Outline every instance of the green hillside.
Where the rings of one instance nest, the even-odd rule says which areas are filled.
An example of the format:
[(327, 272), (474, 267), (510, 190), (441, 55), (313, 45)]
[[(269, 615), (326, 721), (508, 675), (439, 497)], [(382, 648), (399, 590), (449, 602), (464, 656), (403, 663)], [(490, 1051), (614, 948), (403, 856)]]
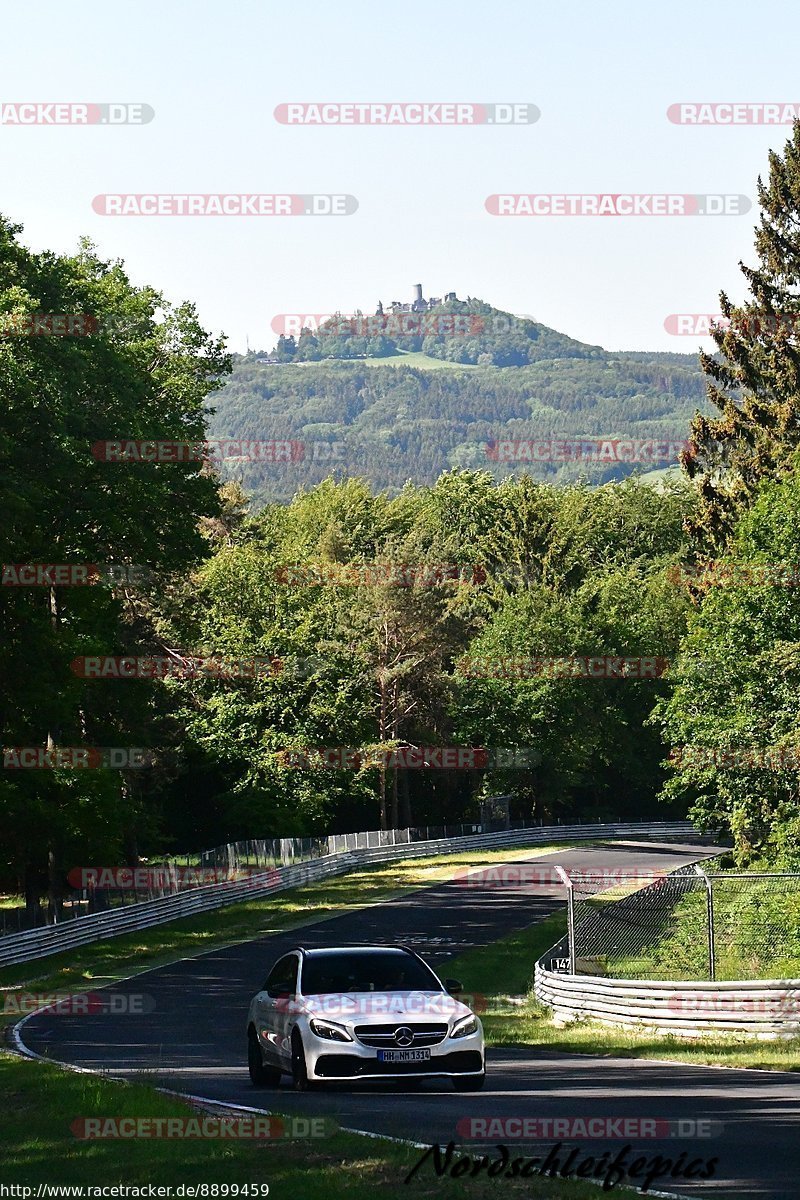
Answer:
[[(532, 321), (519, 321), (508, 333), (506, 315), (475, 300), (468, 303), (481, 308), (480, 337), (427, 337), (420, 346), (375, 344), (367, 357), (275, 360), (276, 352), (254, 352), (236, 359), (232, 376), (216, 399), (210, 429), (211, 437), (294, 442), (293, 462), (250, 461), (247, 456), (226, 462), (225, 474), (238, 480), (261, 500), (288, 500), (299, 486), (310, 486), (335, 471), (366, 478), (376, 487), (397, 491), (408, 481), (431, 484), (442, 471), (455, 467), (486, 468), (498, 477), (525, 471), (536, 478), (561, 484), (583, 479), (596, 484), (630, 474), (662, 470), (676, 460), (677, 450), (665, 461), (592, 461), (574, 455), (561, 461), (497, 461), (486, 448), (496, 440), (653, 439), (675, 445), (685, 439), (691, 414), (704, 406), (704, 383), (695, 355), (663, 353), (611, 353), (573, 340)], [(498, 366), (486, 358), (506, 359), (515, 344), (532, 359), (520, 365)], [(335, 349), (336, 338), (316, 337), (317, 348)], [(351, 335), (343, 339), (346, 353), (361, 343)], [(312, 353), (301, 337), (294, 350)], [(473, 361), (454, 362), (457, 353)]]

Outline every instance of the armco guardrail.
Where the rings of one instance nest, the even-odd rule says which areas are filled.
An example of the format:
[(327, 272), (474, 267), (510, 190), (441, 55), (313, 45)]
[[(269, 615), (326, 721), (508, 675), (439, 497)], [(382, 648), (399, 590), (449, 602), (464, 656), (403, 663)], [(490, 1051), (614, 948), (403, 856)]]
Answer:
[(561, 1025), (587, 1018), (627, 1028), (647, 1027), (657, 1032), (697, 1038), (707, 1031), (744, 1032), (764, 1041), (795, 1038), (800, 1032), (800, 979), (786, 979), (735, 981), (657, 980), (617, 978), (594, 974), (572, 974), (564, 970), (551, 970), (555, 961), (569, 968), (569, 938), (564, 938), (537, 962), (535, 967), (534, 990), (537, 999), (552, 1010), (554, 1021)]
[(519, 847), (556, 842), (620, 838), (648, 839), (705, 838), (688, 822), (673, 822), (600, 824), (571, 826), (549, 826), (418, 842), (410, 842), (331, 854), (296, 865), (272, 869), (243, 879), (204, 886), (120, 909), (74, 918), (62, 924), (48, 926), (0, 938), (0, 967), (42, 958), (80, 946), (205, 912), (246, 899), (262, 897), (300, 885), (347, 872), (369, 864), (483, 848)]
[(577, 1019), (593, 1018), (604, 1023), (626, 1027), (647, 1026), (659, 1032), (696, 1037), (708, 1031), (734, 1031), (750, 1033), (763, 1040), (789, 1039), (800, 1033), (800, 980), (779, 980), (712, 983), (628, 980), (582, 975), (571, 975), (546, 970), (537, 962), (535, 976), (535, 993), (538, 999), (552, 1009), (555, 1021), (561, 1025)]

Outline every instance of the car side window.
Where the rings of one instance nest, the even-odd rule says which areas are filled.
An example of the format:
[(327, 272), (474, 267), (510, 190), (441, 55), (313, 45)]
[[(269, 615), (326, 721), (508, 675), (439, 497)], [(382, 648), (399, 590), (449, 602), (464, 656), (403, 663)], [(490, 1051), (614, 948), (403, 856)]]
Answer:
[(278, 996), (295, 995), (297, 988), (298, 960), (295, 955), (288, 955), (279, 961), (271, 971), (263, 987), (273, 999)]

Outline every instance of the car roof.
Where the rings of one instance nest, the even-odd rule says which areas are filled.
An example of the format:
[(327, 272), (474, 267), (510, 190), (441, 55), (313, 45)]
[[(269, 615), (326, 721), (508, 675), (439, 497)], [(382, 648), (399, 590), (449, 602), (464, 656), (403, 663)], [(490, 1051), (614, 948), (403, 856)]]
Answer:
[(409, 955), (413, 952), (406, 947), (371, 945), (346, 945), (335, 947), (311, 948), (297, 947), (293, 948), (295, 952), (299, 952), (308, 957), (329, 957), (344, 954), (375, 955), (380, 954)]

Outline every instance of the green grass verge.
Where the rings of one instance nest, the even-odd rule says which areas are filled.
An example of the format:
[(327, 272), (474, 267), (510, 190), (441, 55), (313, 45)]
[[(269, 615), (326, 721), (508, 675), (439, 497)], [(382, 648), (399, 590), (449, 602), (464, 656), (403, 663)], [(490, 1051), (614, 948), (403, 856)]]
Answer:
[[(38, 1184), (155, 1186), (189, 1184), (268, 1184), (272, 1200), (326, 1200), (330, 1196), (358, 1200), (374, 1200), (375, 1195), (485, 1199), (498, 1196), (496, 1180), (436, 1177), (427, 1163), (407, 1185), (402, 1181), (421, 1156), (421, 1151), (386, 1141), (366, 1138), (336, 1130), (329, 1136), (314, 1139), (230, 1140), (160, 1138), (80, 1139), (70, 1128), (74, 1120), (87, 1117), (120, 1118), (198, 1117), (198, 1112), (184, 1102), (142, 1084), (128, 1085), (0, 1053), (0, 1093), (5, 1099), (0, 1167), (0, 1183), (33, 1186)], [(503, 1180), (503, 1193), (549, 1200), (596, 1200), (597, 1188), (573, 1181), (557, 1183), (534, 1177), (524, 1180)]]
[[(753, 980), (795, 979), (800, 976), (800, 893), (787, 882), (769, 879), (738, 880), (718, 871), (714, 876), (715, 976), (717, 980)], [(630, 978), (708, 980), (708, 924), (705, 888), (683, 895), (665, 918), (665, 927), (656, 941), (640, 950), (636, 956), (614, 962), (613, 974)]]
[(516, 367), (500, 368), (490, 364), (461, 363), (437, 358), (420, 351), (410, 351), (398, 350), (395, 354), (363, 358), (323, 358), (318, 360), (297, 362), (292, 365), (298, 368), (316, 368), (345, 363), (358, 367), (367, 366), (395, 366), (404, 365), (426, 370), (437, 370), (442, 369), (472, 371), (477, 370), (518, 370)]
[(323, 358), (319, 360), (303, 361), (293, 364), (296, 368), (316, 368), (346, 363), (357, 367), (370, 366), (396, 366), (405, 365), (427, 370), (436, 370), (443, 369), (472, 371), (478, 369), (477, 364), (459, 363), (430, 356), (421, 351), (408, 351), (398, 350), (395, 354), (357, 359), (339, 358)]
[[(448, 962), (447, 974), (462, 981), (466, 993), (482, 993), (490, 998), (488, 1011), (480, 1014), (489, 1047), (531, 1046), (549, 1051), (637, 1058), (666, 1059), (688, 1063), (780, 1070), (800, 1070), (800, 1038), (784, 1042), (760, 1042), (748, 1035), (716, 1033), (690, 1039), (663, 1034), (647, 1028), (626, 1030), (587, 1020), (559, 1026), (554, 1023), (549, 1012), (532, 994), (534, 962), (566, 933), (566, 916), (563, 911), (489, 946), (473, 950)], [(527, 997), (522, 1004), (510, 1004), (502, 1000), (503, 995)]]
[(439, 359), (428, 355), (421, 351), (398, 351), (396, 355), (370, 358), (359, 360), (359, 364), (379, 366), (387, 365), (394, 366), (405, 365), (430, 370), (446, 369), (471, 371), (477, 369), (476, 364), (468, 364)]
[(682, 475), (681, 468), (676, 466), (670, 466), (663, 468), (658, 468), (642, 472), (639, 476), (640, 482), (651, 484), (659, 484), (676, 482), (680, 481)]

